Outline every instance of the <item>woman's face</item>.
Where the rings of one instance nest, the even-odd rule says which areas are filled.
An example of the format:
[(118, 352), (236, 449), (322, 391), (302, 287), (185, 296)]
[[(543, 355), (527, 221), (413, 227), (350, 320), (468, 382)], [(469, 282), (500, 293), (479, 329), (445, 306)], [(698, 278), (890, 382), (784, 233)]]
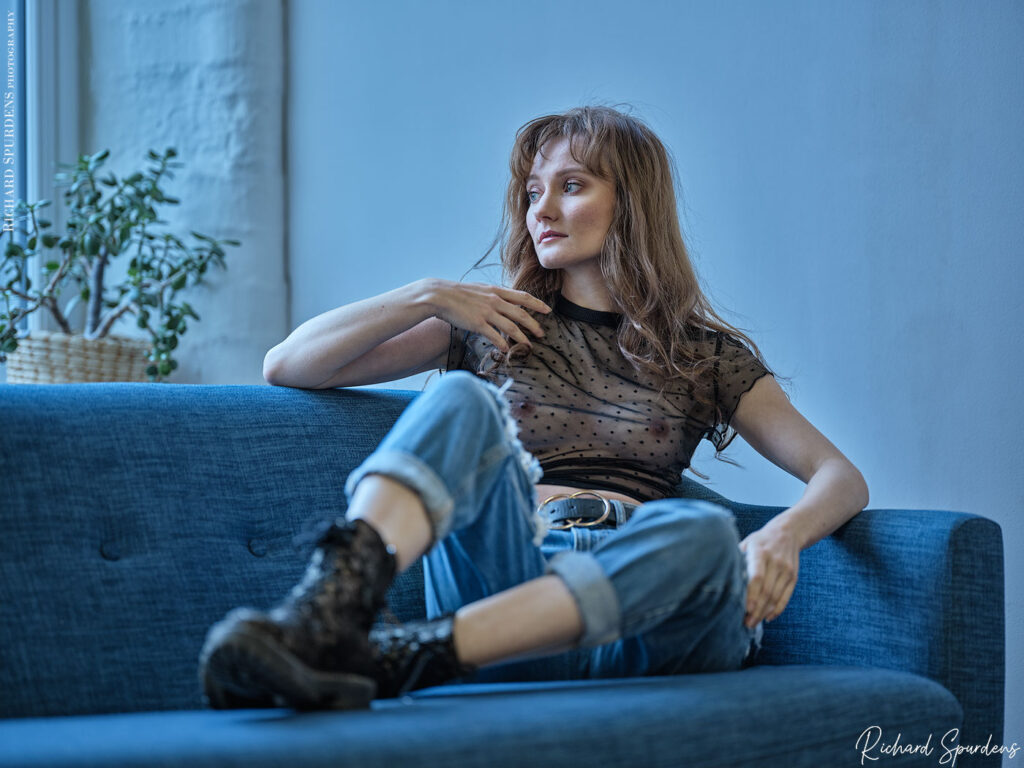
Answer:
[[(550, 140), (543, 148), (544, 156), (538, 151), (526, 182), (526, 192), (529, 201), (526, 217), (526, 223), (542, 266), (548, 269), (562, 269), (578, 267), (595, 268), (614, 214), (615, 192), (613, 184), (590, 173), (572, 158), (567, 137)], [(548, 230), (559, 234), (542, 240)]]

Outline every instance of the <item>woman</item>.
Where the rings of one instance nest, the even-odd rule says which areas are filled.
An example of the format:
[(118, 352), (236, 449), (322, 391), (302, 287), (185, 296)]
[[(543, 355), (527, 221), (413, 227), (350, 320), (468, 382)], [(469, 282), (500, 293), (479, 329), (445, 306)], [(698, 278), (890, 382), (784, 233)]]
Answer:
[[(366, 707), (371, 699), (453, 680), (512, 680), (622, 676), (739, 669), (755, 661), (763, 625), (784, 611), (796, 584), (800, 552), (836, 529), (868, 504), (868, 489), (859, 471), (792, 406), (752, 342), (716, 314), (702, 295), (679, 230), (670, 160), (662, 143), (642, 121), (606, 107), (584, 107), (534, 120), (517, 131), (503, 220), (502, 261), (511, 288), (427, 279), (325, 313), (304, 323), (266, 356), (264, 373), (271, 384), (311, 389), (380, 383), (439, 367), (447, 372), (409, 406), (379, 446), (346, 480), (347, 514), (322, 532), (303, 581), (271, 612), (238, 608), (211, 629), (200, 659), (200, 679), (212, 706)], [(671, 497), (700, 439), (709, 438), (720, 454), (737, 432), (771, 461), (808, 484), (799, 502), (741, 541), (730, 511), (705, 502)], [(391, 627), (372, 626), (394, 577), (423, 554), (428, 619)]]

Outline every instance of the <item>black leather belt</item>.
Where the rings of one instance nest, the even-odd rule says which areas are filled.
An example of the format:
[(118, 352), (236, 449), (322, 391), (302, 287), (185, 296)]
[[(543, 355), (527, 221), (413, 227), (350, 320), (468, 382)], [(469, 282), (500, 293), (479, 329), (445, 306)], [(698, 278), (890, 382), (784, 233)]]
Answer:
[(626, 522), (637, 505), (607, 498), (595, 491), (581, 491), (571, 494), (557, 494), (542, 501), (538, 509), (546, 515), (551, 529), (562, 530), (574, 527), (593, 527), (599, 525), (609, 525), (614, 526)]

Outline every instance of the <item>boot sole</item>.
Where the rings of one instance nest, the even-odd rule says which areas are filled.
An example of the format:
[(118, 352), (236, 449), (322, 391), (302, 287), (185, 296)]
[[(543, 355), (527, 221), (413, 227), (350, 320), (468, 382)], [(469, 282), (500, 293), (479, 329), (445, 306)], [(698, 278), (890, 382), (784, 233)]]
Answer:
[(368, 709), (377, 691), (377, 681), (365, 676), (349, 673), (324, 672), (311, 668), (254, 625), (245, 620), (252, 612), (237, 609), (210, 629), (200, 656), (200, 680), (209, 703), (213, 708), (266, 707), (280, 706), (306, 710), (319, 709)]

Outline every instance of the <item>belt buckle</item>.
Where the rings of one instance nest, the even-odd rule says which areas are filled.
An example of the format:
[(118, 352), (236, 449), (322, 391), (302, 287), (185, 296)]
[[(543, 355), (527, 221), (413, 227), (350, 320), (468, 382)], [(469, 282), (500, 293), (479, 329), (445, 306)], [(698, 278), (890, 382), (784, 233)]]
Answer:
[(564, 530), (574, 527), (592, 527), (598, 525), (606, 520), (609, 516), (612, 509), (610, 500), (597, 492), (584, 490), (571, 494), (562, 493), (553, 495), (544, 500), (538, 507), (538, 514), (549, 502), (565, 498), (571, 499), (586, 495), (598, 498), (602, 500), (604, 508), (601, 516), (588, 522), (584, 522), (585, 518), (567, 519), (564, 525), (560, 525), (550, 524), (549, 528), (555, 530)]

